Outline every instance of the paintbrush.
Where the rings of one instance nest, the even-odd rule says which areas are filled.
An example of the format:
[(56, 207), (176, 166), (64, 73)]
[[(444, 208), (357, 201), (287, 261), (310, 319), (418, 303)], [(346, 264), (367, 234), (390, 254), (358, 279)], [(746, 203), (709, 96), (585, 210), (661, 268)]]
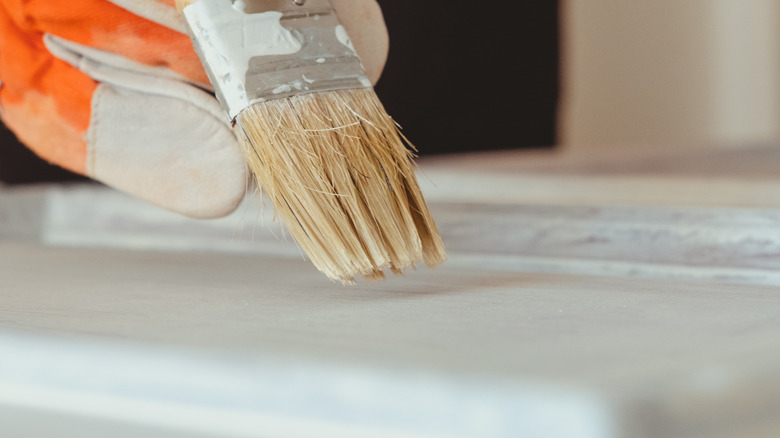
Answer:
[(414, 149), (381, 104), (345, 30), (328, 0), (262, 0), (252, 1), (210, 0), (176, 1), (217, 96), (233, 125), (249, 166), (259, 186), (272, 201), (277, 215), (317, 268), (330, 278), (350, 285), (358, 275), (370, 279), (383, 279), (385, 269), (398, 274), (422, 260), (432, 268), (446, 260), (446, 251), (414, 175)]

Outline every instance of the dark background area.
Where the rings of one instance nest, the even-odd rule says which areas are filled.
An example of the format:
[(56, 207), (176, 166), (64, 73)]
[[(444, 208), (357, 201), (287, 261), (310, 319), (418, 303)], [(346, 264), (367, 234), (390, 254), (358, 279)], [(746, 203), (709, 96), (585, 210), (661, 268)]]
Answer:
[[(376, 91), (389, 112), (403, 128), (405, 134), (419, 150), (419, 155), (514, 148), (548, 147), (554, 144), (559, 87), (558, 1), (510, 2), (489, 7), (485, 4), (461, 1), (443, 3), (379, 0), (385, 15), (391, 38), (391, 49), (386, 69)], [(82, 179), (58, 167), (47, 164), (17, 142), (12, 134), (0, 124), (0, 181), (8, 183), (25, 183), (76, 180)]]
[(389, 112), (403, 128), (405, 134), (423, 155), (454, 152), (552, 146), (555, 142), (556, 118), (559, 88), (558, 1), (483, 3), (461, 1), (441, 2), (379, 0), (390, 32), (390, 54), (385, 71), (376, 88), (377, 93)]
[(21, 184), (60, 181), (81, 181), (87, 179), (56, 166), (48, 164), (18, 142), (13, 134), (4, 126), (0, 123), (0, 182), (14, 184)]

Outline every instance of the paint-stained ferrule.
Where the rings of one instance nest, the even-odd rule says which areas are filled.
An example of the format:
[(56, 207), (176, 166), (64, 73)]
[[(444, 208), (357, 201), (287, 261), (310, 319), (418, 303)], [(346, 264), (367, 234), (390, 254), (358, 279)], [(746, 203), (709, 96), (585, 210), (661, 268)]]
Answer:
[(302, 7), (289, 0), (250, 0), (233, 2), (229, 0), (199, 0), (184, 9), (184, 16), (196, 50), (199, 54), (219, 100), (231, 120), (253, 103), (308, 93), (371, 87), (371, 83), (344, 28), (339, 22), (334, 9), (328, 0), (307, 0)]

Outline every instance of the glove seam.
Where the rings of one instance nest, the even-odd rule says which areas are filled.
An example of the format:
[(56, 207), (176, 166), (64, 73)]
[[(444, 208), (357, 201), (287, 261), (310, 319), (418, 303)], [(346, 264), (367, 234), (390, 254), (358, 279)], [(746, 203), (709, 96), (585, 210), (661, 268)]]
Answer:
[(173, 7), (151, 0), (108, 0), (113, 4), (130, 12), (136, 15), (183, 34), (187, 33), (184, 21), (179, 13)]
[(85, 172), (88, 176), (92, 177), (96, 175), (97, 149), (96, 147), (98, 135), (97, 131), (101, 128), (99, 120), (95, 115), (100, 113), (101, 103), (103, 101), (102, 97), (104, 93), (104, 84), (99, 84), (93, 94), (91, 107), (90, 124), (85, 135), (85, 141), (87, 149), (85, 168)]
[[(101, 84), (109, 84), (117, 88), (121, 88), (141, 93), (171, 98), (188, 102), (202, 109), (217, 119), (227, 123), (227, 118), (214, 96), (179, 74), (167, 68), (147, 66), (111, 53), (99, 49), (91, 48), (51, 34), (45, 34), (44, 39), (47, 48), (52, 55), (66, 62)], [(96, 58), (101, 55), (105, 55), (108, 59), (102, 61)], [(138, 88), (142, 81), (143, 89)]]

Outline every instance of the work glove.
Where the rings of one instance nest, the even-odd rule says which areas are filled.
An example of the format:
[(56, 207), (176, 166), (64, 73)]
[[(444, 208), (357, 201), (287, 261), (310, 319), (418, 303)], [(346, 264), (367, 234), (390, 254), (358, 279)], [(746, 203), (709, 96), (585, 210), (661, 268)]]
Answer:
[[(246, 193), (247, 169), (229, 121), (214, 96), (202, 66), (185, 31), (185, 25), (172, 0), (0, 0), (0, 117), (22, 142), (44, 159), (74, 172), (88, 176), (156, 205), (196, 218), (212, 218), (227, 215), (237, 207)], [(373, 0), (333, 0), (334, 4), (363, 59), (370, 77), (377, 81), (387, 56), (387, 33), (378, 7)]]

